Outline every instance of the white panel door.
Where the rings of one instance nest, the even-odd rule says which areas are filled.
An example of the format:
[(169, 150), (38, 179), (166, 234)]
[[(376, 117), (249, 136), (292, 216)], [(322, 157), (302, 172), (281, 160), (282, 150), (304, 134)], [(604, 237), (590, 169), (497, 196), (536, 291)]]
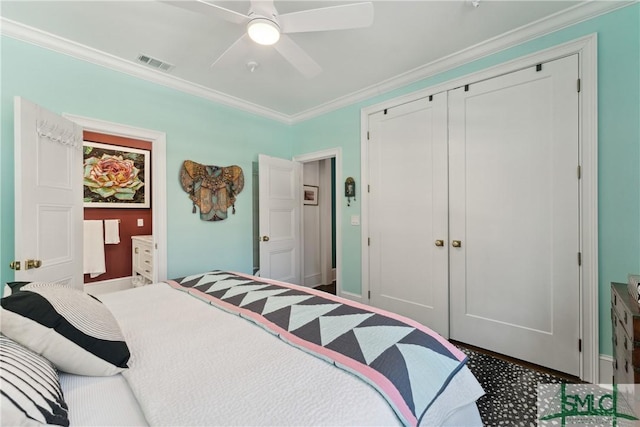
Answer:
[(450, 240), (461, 242), (458, 247), (450, 246), (451, 316), (451, 338), (571, 374), (579, 376), (579, 291), (580, 271), (578, 263), (579, 242), (578, 123), (578, 59), (576, 55), (544, 64), (538, 72), (535, 67), (488, 80), (449, 92), (450, 124)]
[(447, 205), (447, 93), (443, 93), (385, 110), (369, 116), (370, 138), (368, 150), (370, 188), (369, 201), (369, 253), (370, 301), (372, 305), (402, 314), (423, 323), (444, 336), (448, 336), (448, 264), (447, 241), (448, 228)]
[[(83, 290), (83, 254), (82, 225), (83, 218), (82, 195), (82, 129), (72, 122), (20, 97), (14, 99), (15, 149), (15, 260), (21, 262), (21, 269), (15, 272), (15, 280), (20, 281), (40, 281), (64, 283)], [(41, 266), (29, 268), (26, 260), (40, 261)]]
[(260, 210), (259, 214), (260, 242), (260, 276), (301, 285), (301, 233), (302, 185), (301, 181), (302, 171), (302, 164), (288, 160), (259, 155), (259, 200)]

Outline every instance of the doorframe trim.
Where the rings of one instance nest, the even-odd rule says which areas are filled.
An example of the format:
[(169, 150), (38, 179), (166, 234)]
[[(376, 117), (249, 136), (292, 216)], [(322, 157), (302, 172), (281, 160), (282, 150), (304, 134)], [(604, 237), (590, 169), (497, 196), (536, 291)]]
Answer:
[[(579, 95), (579, 160), (581, 164), (581, 178), (579, 182), (580, 200), (580, 250), (582, 254), (579, 325), (582, 342), (582, 352), (580, 356), (580, 379), (594, 383), (599, 380), (599, 304), (598, 247), (598, 172), (597, 168), (598, 156), (597, 63), (597, 34), (594, 33), (583, 37), (527, 55), (414, 92), (384, 101), (361, 109), (361, 181), (363, 189), (369, 185), (368, 142), (369, 116), (382, 110), (410, 102), (464, 85), (484, 80), (532, 66), (539, 63), (550, 61), (578, 53), (581, 88)], [(362, 296), (367, 295), (370, 288), (369, 271), (369, 249), (367, 243), (369, 232), (368, 210), (369, 206), (369, 194), (363, 190), (361, 200), (361, 255)]]
[[(342, 179), (342, 147), (333, 148), (297, 155), (292, 158), (293, 161), (305, 163), (327, 159), (335, 158), (335, 169), (336, 219), (336, 240), (335, 244), (336, 248), (336, 294), (339, 296), (345, 296), (342, 287), (342, 232), (341, 209), (337, 202), (338, 198), (340, 186)], [(304, 260), (301, 256), (301, 261), (302, 267), (304, 267)], [(305, 268), (301, 269), (303, 273)]]
[(152, 230), (156, 251), (156, 259), (154, 263), (154, 273), (155, 281), (162, 281), (167, 279), (167, 224), (166, 183), (166, 134), (163, 132), (147, 129), (76, 115), (63, 113), (64, 117), (82, 126), (83, 130), (148, 141), (152, 143), (151, 155), (152, 159)]

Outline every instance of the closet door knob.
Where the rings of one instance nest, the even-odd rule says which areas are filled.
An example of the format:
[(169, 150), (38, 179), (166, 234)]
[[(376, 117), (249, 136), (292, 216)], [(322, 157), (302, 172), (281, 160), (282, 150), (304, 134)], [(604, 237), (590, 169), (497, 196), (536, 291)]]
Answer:
[(461, 247), (461, 241), (459, 240), (453, 240), (452, 242), (452, 246), (455, 247)]
[(436, 240), (435, 242), (435, 246), (440, 247), (444, 246), (444, 241), (442, 240)]
[(266, 242), (270, 240), (269, 237), (270, 236), (263, 236), (262, 239), (262, 241)]

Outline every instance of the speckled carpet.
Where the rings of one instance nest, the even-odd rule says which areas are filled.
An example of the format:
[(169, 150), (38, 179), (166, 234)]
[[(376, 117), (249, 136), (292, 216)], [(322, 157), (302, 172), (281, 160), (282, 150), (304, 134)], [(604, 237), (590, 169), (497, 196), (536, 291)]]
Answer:
[(537, 426), (537, 393), (536, 389), (539, 383), (572, 383), (566, 379), (532, 369), (460, 346), (459, 347), (468, 357), (468, 367), (481, 384), (486, 393), (477, 403), (484, 426)]

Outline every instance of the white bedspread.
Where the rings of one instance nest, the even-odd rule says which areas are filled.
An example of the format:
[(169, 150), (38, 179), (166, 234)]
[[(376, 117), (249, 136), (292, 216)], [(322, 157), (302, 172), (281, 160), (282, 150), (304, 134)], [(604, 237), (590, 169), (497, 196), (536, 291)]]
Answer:
[[(383, 397), (372, 387), (349, 373), (287, 344), (248, 321), (220, 310), (162, 283), (100, 296), (118, 320), (132, 354), (127, 371), (123, 374), (137, 398), (149, 425), (398, 425), (398, 419)], [(458, 409), (476, 400), (484, 391), (465, 367), (455, 377), (450, 388), (438, 399), (423, 421), (423, 425), (443, 425), (446, 419)], [(464, 424), (477, 425), (481, 422), (475, 410)]]
[(60, 381), (69, 410), (70, 426), (143, 426), (147, 425), (136, 398), (132, 393), (126, 381), (121, 374), (106, 377), (82, 376), (60, 372)]

